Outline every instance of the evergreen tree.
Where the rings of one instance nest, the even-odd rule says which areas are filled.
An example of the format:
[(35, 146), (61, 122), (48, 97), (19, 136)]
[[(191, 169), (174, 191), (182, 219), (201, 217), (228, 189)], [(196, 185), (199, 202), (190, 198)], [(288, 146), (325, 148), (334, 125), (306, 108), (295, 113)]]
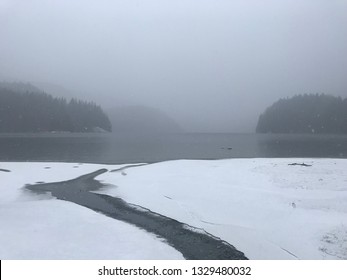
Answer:
[(336, 134), (347, 133), (347, 99), (343, 99), (340, 97), (336, 97), (323, 94), (304, 94), (285, 99), (281, 99), (266, 109), (264, 113), (260, 115), (257, 126), (256, 132), (265, 133), (327, 133)]
[(23, 87), (13, 86), (14, 90), (7, 88), (0, 88), (0, 132), (46, 132), (59, 131), (82, 132), (93, 132), (102, 129), (106, 131), (111, 131), (111, 124), (107, 116), (99, 106), (92, 102), (87, 102), (79, 100), (73, 99), (69, 102), (63, 98), (55, 98), (45, 93), (36, 91), (34, 92), (22, 91)]

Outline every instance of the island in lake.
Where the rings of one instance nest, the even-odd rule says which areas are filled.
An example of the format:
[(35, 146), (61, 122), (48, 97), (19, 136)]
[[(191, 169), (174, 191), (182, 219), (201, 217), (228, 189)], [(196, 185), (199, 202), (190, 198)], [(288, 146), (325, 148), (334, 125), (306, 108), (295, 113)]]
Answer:
[(302, 95), (298, 95), (291, 98), (281, 99), (266, 109), (264, 113), (260, 115), (256, 129), (256, 133), (307, 133), (330, 134), (347, 134), (347, 98), (343, 99), (341, 98), (323, 94), (306, 94)]

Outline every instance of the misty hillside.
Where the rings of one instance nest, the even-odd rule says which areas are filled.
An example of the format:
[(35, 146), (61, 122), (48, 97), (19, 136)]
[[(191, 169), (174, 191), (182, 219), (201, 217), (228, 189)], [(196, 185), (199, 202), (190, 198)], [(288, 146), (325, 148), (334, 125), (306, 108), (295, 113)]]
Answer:
[(37, 92), (41, 92), (43, 91), (39, 88), (29, 83), (17, 82), (10, 82), (2, 81), (4, 82), (0, 82), (0, 89), (5, 89), (18, 93)]
[(182, 132), (183, 130), (175, 121), (162, 111), (158, 109), (148, 107), (140, 106), (126, 106), (122, 107), (115, 107), (107, 111), (110, 118), (114, 132), (127, 133), (173, 133)]
[(69, 99), (73, 97), (78, 98), (84, 98), (80, 96), (75, 96), (75, 94), (64, 87), (58, 84), (47, 83), (39, 82), (35, 82), (34, 85), (43, 91), (48, 93), (55, 97), (61, 97)]
[(347, 98), (336, 97), (322, 94), (304, 94), (285, 99), (281, 99), (266, 109), (264, 113), (260, 115), (258, 123), (256, 128), (256, 132), (263, 133), (299, 133), (340, 134), (347, 134)]
[(76, 132), (88, 132), (111, 131), (111, 124), (106, 114), (102, 111), (101, 107), (92, 102), (87, 102), (75, 99), (68, 101), (63, 98), (55, 98), (50, 95), (40, 91), (39, 89), (29, 84), (17, 83), (0, 83), (0, 132), (51, 132), (55, 131)]

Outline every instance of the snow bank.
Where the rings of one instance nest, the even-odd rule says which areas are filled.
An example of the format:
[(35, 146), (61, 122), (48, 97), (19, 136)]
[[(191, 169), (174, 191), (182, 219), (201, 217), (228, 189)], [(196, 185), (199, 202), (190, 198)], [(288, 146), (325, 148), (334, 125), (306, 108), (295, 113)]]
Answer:
[[(347, 160), (337, 159), (296, 159), (237, 159), (210, 161), (180, 160), (140, 166), (102, 174), (95, 178), (110, 185), (97, 192), (122, 198), (129, 203), (133, 203), (185, 223), (191, 226), (202, 229), (230, 243), (251, 259), (347, 259)], [(49, 182), (66, 180), (103, 168), (110, 170), (122, 167), (111, 165), (57, 163), (0, 163), (0, 169), (12, 170), (10, 172), (0, 171), (1, 192), (0, 201), (0, 258), (5, 259), (15, 258), (28, 259), (38, 258), (69, 259), (173, 259), (182, 258), (181, 254), (154, 236), (132, 226), (70, 203), (32, 194), (22, 189), (23, 185), (40, 181)], [(288, 165), (302, 162), (313, 166)]]
[(53, 199), (47, 195), (35, 195), (21, 188), (28, 183), (58, 181), (71, 179), (107, 166), (86, 164), (54, 163), (14, 163), (0, 163), (0, 169), (6, 169), (12, 172), (0, 171), (1, 192), (0, 201), (0, 259), (169, 259), (183, 259), (182, 255), (174, 249), (153, 235), (126, 223), (112, 219), (83, 207), (67, 202)]
[[(201, 228), (229, 242), (245, 253), (248, 258), (256, 259), (347, 259), (347, 160), (331, 159), (232, 159), (213, 161), (197, 161), (183, 160), (166, 162), (128, 169), (125, 176), (120, 173), (104, 173), (97, 178), (119, 186), (116, 188), (107, 188), (103, 193), (120, 197), (130, 203), (137, 204), (195, 227)], [(304, 163), (313, 166), (287, 165), (293, 163)]]

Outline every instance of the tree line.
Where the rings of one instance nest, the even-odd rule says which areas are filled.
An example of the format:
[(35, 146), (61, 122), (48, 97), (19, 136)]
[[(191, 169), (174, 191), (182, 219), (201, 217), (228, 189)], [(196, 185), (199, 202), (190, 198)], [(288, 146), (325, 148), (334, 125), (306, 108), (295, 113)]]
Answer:
[(331, 134), (347, 134), (347, 98), (343, 99), (341, 98), (323, 94), (305, 94), (303, 95), (297, 95), (291, 98), (281, 99), (266, 109), (264, 113), (260, 115), (256, 129), (256, 132), (261, 133), (308, 133)]
[(68, 101), (64, 98), (56, 98), (44, 92), (14, 91), (13, 89), (3, 88), (0, 87), (0, 132), (63, 132), (84, 132), (107, 131), (111, 131), (111, 124), (107, 116), (100, 107), (93, 102), (88, 102), (75, 99)]

